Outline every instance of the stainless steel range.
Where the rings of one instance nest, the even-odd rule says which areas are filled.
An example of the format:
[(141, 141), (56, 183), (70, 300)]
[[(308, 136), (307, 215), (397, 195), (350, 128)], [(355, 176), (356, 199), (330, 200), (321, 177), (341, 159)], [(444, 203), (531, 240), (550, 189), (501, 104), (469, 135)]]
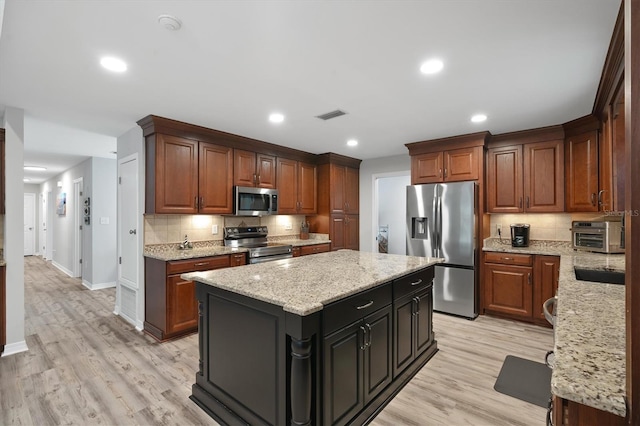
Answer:
[(255, 227), (224, 227), (224, 244), (228, 247), (247, 248), (249, 251), (249, 263), (252, 264), (276, 260), (284, 259), (292, 257), (292, 246), (287, 244), (271, 243), (267, 241), (268, 230), (266, 226), (259, 226)]

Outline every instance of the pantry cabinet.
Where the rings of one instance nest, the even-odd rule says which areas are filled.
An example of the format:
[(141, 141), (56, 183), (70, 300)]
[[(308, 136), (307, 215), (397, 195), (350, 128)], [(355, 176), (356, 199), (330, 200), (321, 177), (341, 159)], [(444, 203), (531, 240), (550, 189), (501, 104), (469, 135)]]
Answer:
[(146, 214), (232, 214), (232, 190), (233, 152), (231, 148), (181, 137), (157, 133), (146, 139)]
[(314, 214), (317, 210), (317, 174), (316, 165), (283, 158), (277, 158), (277, 186), (279, 197), (279, 204), (278, 208), (279, 214)]
[(335, 164), (330, 164), (330, 179), (332, 186), (332, 191), (330, 199), (330, 208), (332, 214), (338, 214), (342, 213), (355, 214), (359, 214), (359, 169)]
[(276, 189), (276, 158), (268, 155), (244, 150), (234, 149), (234, 185), (248, 187), (255, 187)]
[(487, 151), (487, 199), (488, 211), (494, 213), (527, 213), (564, 212), (564, 150), (563, 131), (561, 125), (546, 128), (497, 135), (493, 138)]
[(565, 132), (565, 166), (566, 212), (599, 212), (598, 198), (599, 192), (599, 159), (598, 134), (600, 123), (594, 116), (587, 116), (564, 124)]

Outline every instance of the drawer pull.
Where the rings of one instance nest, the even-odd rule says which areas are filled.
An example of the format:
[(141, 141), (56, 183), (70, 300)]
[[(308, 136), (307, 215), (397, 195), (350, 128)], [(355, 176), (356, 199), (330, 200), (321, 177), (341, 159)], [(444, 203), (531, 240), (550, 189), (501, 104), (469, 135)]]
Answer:
[(413, 282), (412, 281), (411, 286), (421, 285), (420, 284), (424, 281), (421, 279), (417, 280), (419, 281)]
[(356, 307), (357, 310), (359, 310), (367, 308), (373, 305), (374, 301), (372, 300), (367, 303), (363, 305), (359, 306)]
[(195, 263), (194, 266), (202, 266), (209, 265), (209, 263), (207, 262), (202, 262), (200, 263)]
[(503, 257), (505, 258), (501, 259), (507, 261), (514, 260), (514, 258), (508, 257)]

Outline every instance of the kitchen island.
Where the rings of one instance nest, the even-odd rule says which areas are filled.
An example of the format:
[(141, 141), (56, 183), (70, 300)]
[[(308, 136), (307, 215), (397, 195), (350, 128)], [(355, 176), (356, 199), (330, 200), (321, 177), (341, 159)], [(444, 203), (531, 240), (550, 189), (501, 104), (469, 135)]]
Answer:
[(435, 265), (440, 259), (370, 253), (342, 250), (327, 253), (229, 269), (185, 274), (184, 279), (196, 281), (196, 295), (199, 307), (199, 349), (200, 361), (191, 399), (216, 420), (226, 424), (362, 424), (371, 420), (438, 350), (432, 329), (432, 283)]

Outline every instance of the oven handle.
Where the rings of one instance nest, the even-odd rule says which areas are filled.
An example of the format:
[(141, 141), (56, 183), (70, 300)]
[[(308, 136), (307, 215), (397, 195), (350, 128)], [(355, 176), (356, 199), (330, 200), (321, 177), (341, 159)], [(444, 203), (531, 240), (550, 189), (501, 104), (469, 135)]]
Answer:
[(606, 233), (606, 229), (598, 229), (590, 228), (592, 229), (576, 228), (570, 228), (571, 231), (576, 233), (589, 234), (601, 234)]
[(285, 254), (256, 257), (250, 258), (249, 264), (253, 264), (262, 263), (272, 261), (286, 259), (291, 258), (294, 256), (290, 253)]

